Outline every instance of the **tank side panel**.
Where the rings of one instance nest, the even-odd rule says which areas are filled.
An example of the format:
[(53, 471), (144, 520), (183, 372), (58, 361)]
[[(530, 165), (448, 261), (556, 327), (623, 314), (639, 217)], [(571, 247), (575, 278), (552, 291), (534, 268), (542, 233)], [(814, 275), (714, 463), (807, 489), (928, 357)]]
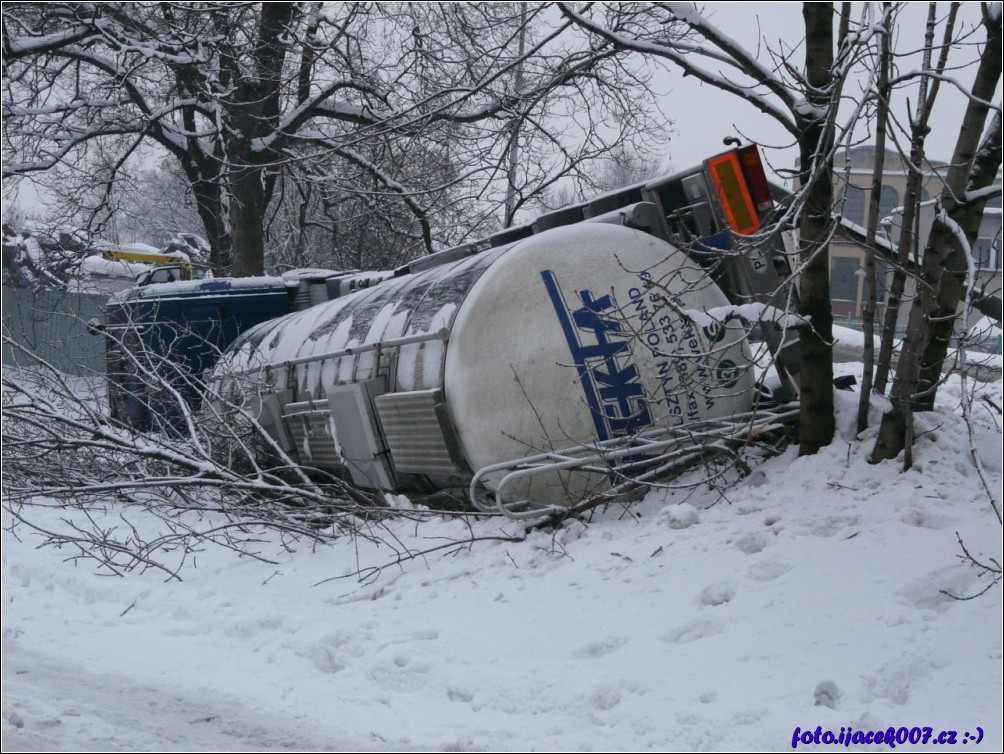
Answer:
[(397, 365), (390, 376), (390, 389), (406, 391), (441, 387), (446, 348), (439, 339), (397, 348), (379, 356), (373, 351), (337, 356), (284, 368), (286, 362), (390, 340), (407, 335), (434, 333), (451, 327), (458, 306), (484, 271), (503, 253), (504, 249), (494, 249), (489, 252), (417, 274), (387, 281), (382, 284), (263, 324), (246, 333), (232, 348), (222, 369), (238, 372), (270, 367), (271, 386), (277, 391), (295, 387), (298, 396), (321, 397), (332, 385), (365, 381), (386, 374), (389, 367)]
[[(504, 253), (504, 249), (499, 248), (460, 261), (443, 269), (423, 291), (423, 297), (415, 306), (407, 328), (407, 335), (432, 333), (451, 328), (458, 308), (477, 281)], [(397, 390), (406, 391), (432, 389), (442, 387), (444, 363), (447, 346), (442, 340), (433, 339), (423, 342), (404, 346), (399, 349), (396, 372), (397, 380)]]
[[(456, 317), (446, 359), (446, 399), (466, 458), (473, 469), (535, 453), (624, 436), (654, 424), (670, 424), (746, 411), (751, 399), (752, 376), (741, 329), (706, 334), (687, 313), (727, 305), (724, 295), (682, 252), (649, 235), (618, 226), (582, 225), (554, 230), (519, 242), (478, 280)], [(563, 500), (605, 487), (606, 478), (575, 474), (535, 481), (524, 493), (538, 501)]]

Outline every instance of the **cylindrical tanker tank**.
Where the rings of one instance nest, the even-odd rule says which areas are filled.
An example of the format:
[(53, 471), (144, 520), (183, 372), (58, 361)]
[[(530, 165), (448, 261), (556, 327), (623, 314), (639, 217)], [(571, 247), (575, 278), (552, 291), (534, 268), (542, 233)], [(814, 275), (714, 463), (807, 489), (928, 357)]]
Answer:
[[(678, 249), (646, 233), (615, 225), (579, 224), (549, 231), (436, 268), (390, 280), (373, 288), (259, 325), (237, 340), (215, 371), (219, 380), (257, 381), (253, 390), (271, 400), (272, 412), (265, 426), (307, 465), (347, 471), (360, 485), (391, 489), (422, 481), (437, 487), (461, 486), (485, 466), (541, 452), (625, 436), (654, 425), (663, 426), (749, 411), (754, 377), (743, 331), (724, 327), (702, 313), (728, 301), (703, 270)], [(591, 471), (568, 471), (527, 480), (521, 494), (539, 503), (561, 503), (602, 488), (610, 481)]]

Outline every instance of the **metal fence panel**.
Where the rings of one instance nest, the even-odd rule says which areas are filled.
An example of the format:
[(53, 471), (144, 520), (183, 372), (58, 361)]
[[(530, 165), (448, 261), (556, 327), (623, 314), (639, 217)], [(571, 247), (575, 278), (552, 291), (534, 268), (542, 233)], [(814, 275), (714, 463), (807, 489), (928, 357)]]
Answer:
[(108, 298), (107, 294), (88, 294), (49, 290), (40, 291), (3, 287), (2, 295), (3, 334), (2, 362), (4, 366), (28, 365), (38, 358), (67, 374), (82, 375), (104, 371), (104, 335), (87, 333), (88, 321), (93, 318), (103, 321), (103, 310)]

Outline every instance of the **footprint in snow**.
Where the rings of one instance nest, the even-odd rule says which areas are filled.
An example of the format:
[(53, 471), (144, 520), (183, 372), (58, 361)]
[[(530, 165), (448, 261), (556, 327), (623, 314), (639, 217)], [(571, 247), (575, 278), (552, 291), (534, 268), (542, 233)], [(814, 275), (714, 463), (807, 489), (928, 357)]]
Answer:
[(663, 526), (674, 529), (684, 529), (696, 525), (699, 521), (699, 514), (697, 509), (692, 505), (688, 503), (681, 503), (667, 506), (661, 510), (656, 519), (657, 524)]
[(354, 636), (346, 631), (337, 631), (319, 638), (320, 640), (298, 649), (297, 654), (311, 661), (320, 672), (333, 674), (342, 671), (354, 660), (361, 658), (365, 653), (365, 640), (369, 637), (369, 633), (363, 633), (359, 636)]
[(787, 562), (776, 560), (768, 560), (753, 564), (747, 571), (748, 577), (756, 581), (766, 582), (771, 581), (783, 575), (791, 570), (792, 566)]
[(411, 692), (416, 691), (426, 685), (428, 674), (431, 668), (429, 664), (419, 661), (415, 661), (406, 654), (397, 654), (390, 663), (384, 663), (373, 667), (369, 673), (370, 678), (384, 690), (394, 692)]
[(598, 711), (607, 711), (612, 709), (621, 703), (623, 697), (620, 690), (617, 686), (609, 684), (602, 684), (594, 688), (588, 699), (589, 706)]
[(901, 518), (902, 522), (910, 526), (935, 530), (946, 528), (949, 524), (948, 519), (943, 516), (938, 515), (912, 508), (907, 508), (901, 514)]
[(748, 555), (758, 553), (765, 549), (769, 543), (769, 538), (765, 533), (759, 532), (750, 532), (738, 538), (735, 542), (736, 547), (742, 552)]
[(815, 705), (828, 707), (831, 709), (836, 709), (837, 700), (842, 696), (842, 694), (836, 684), (831, 681), (823, 681), (818, 684), (814, 691), (814, 695)]
[(981, 585), (978, 581), (978, 576), (973, 570), (960, 565), (951, 565), (934, 570), (913, 580), (898, 590), (901, 597), (909, 604), (919, 609), (928, 609), (943, 612), (960, 602), (957, 598), (969, 596), (979, 591)]
[(575, 657), (582, 658), (589, 658), (594, 659), (608, 655), (616, 651), (627, 642), (627, 637), (612, 636), (599, 641), (588, 644), (578, 649), (573, 653)]
[(447, 697), (450, 701), (462, 703), (468, 703), (472, 701), (474, 697), (474, 693), (468, 688), (450, 688), (447, 692)]
[(949, 661), (944, 657), (931, 653), (911, 650), (880, 667), (875, 668), (873, 674), (862, 677), (863, 687), (860, 700), (869, 704), (877, 699), (883, 699), (895, 705), (904, 705), (909, 701), (915, 690), (932, 685), (937, 677), (937, 671), (946, 666)]
[[(589, 709), (601, 713), (614, 709), (624, 701), (632, 697), (643, 696), (648, 693), (648, 689), (636, 683), (627, 681), (621, 681), (613, 683), (607, 682), (593, 685), (589, 691), (580, 696), (575, 708)], [(598, 717), (592, 716), (591, 721), (602, 724), (603, 716)]]
[(722, 632), (724, 628), (720, 622), (704, 618), (699, 618), (684, 623), (672, 629), (662, 636), (660, 640), (670, 643), (687, 643), (699, 640)]
[(707, 607), (718, 606), (730, 602), (735, 596), (735, 588), (729, 582), (723, 582), (710, 585), (700, 592), (699, 600), (700, 604)]
[(822, 537), (831, 537), (846, 532), (850, 533), (849, 530), (859, 524), (859, 517), (854, 515), (835, 515), (819, 519), (810, 523), (809, 528), (809, 533), (815, 536)]
[(323, 673), (335, 674), (346, 668), (346, 664), (333, 647), (321, 643), (310, 648), (309, 655), (311, 660), (317, 669)]

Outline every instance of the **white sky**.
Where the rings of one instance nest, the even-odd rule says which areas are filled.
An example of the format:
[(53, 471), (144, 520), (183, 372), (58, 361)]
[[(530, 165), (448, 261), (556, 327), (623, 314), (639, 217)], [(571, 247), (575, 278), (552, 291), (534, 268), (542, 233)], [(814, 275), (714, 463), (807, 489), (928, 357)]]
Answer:
[[(662, 101), (663, 110), (675, 121), (677, 133), (671, 144), (670, 153), (674, 168), (681, 169), (723, 149), (722, 137), (738, 134), (745, 141), (753, 140), (765, 146), (784, 146), (791, 140), (780, 126), (748, 104), (689, 77), (684, 78), (677, 68), (662, 79), (669, 93)], [(705, 13), (724, 32), (750, 49), (756, 49), (758, 37), (767, 47), (778, 49), (780, 41), (789, 47), (797, 46), (805, 36), (800, 3), (754, 3), (712, 2), (704, 5)], [(942, 85), (931, 119), (932, 130), (927, 140), (927, 155), (933, 159), (948, 160), (952, 155), (966, 101), (952, 86)], [(904, 53), (918, 50), (923, 43), (928, 3), (907, 3), (900, 17), (900, 27), (894, 40), (895, 50)], [(766, 149), (765, 156), (778, 168), (790, 168), (798, 154), (795, 149), (777, 150)], [(971, 28), (981, 20), (979, 3), (964, 3), (959, 13), (959, 23)], [(977, 48), (960, 46), (951, 52), (948, 67), (961, 66), (976, 59)], [(971, 86), (975, 68), (970, 65), (948, 71), (965, 87)], [(920, 67), (920, 55), (897, 62), (901, 72)], [(938, 19), (943, 20), (948, 12), (950, 3), (938, 3)], [(791, 60), (800, 66), (804, 64), (804, 53), (799, 47)], [(905, 113), (904, 91), (893, 106), (901, 113)], [(852, 20), (859, 19), (863, 3), (853, 3)], [(986, 35), (980, 28), (971, 39), (981, 44)], [(767, 50), (761, 47), (759, 57), (762, 62), (770, 61)], [(855, 94), (858, 87), (847, 87), (845, 94)], [(911, 93), (910, 104), (915, 107), (917, 97)], [(999, 85), (994, 102), (1001, 103)], [(935, 38), (940, 42), (942, 30), (940, 25)]]
[[(791, 168), (797, 156), (796, 150), (789, 147), (790, 137), (778, 124), (746, 103), (689, 77), (684, 78), (678, 68), (659, 75), (658, 88), (665, 93), (660, 103), (664, 112), (675, 124), (676, 133), (668, 148), (672, 169), (683, 169), (725, 149), (721, 140), (726, 136), (740, 136), (745, 143), (751, 140), (761, 143), (767, 163), (778, 169)], [(711, 2), (703, 5), (706, 14), (727, 34), (750, 49), (759, 49), (761, 61), (769, 61), (767, 48), (778, 49), (780, 44), (797, 48), (804, 36), (801, 5), (794, 3), (755, 3)], [(951, 85), (942, 85), (931, 122), (932, 130), (926, 142), (929, 158), (947, 161), (952, 154), (965, 104), (965, 98)], [(898, 52), (916, 51), (922, 46), (928, 4), (916, 2), (904, 4), (895, 43)], [(977, 49), (971, 45), (954, 49), (949, 60), (950, 72), (965, 87), (971, 86)], [(978, 3), (964, 3), (959, 15), (960, 24), (970, 28), (979, 25), (980, 7)], [(41, 209), (37, 197), (26, 181), (18, 198), (21, 210), (30, 212)], [(901, 71), (919, 67), (920, 57), (916, 55), (898, 62)], [(905, 113), (905, 90), (894, 105), (901, 115)], [(939, 21), (947, 15), (950, 3), (938, 3)], [(800, 48), (791, 56), (794, 63), (801, 66), (805, 60)], [(859, 20), (863, 4), (854, 2), (852, 19)], [(986, 36), (979, 28), (971, 39), (978, 43)], [(844, 91), (850, 95), (857, 91), (857, 86), (850, 86)], [(999, 86), (994, 102), (1001, 102)], [(917, 96), (911, 95), (910, 102), (915, 105)], [(940, 26), (936, 39), (942, 38)]]

